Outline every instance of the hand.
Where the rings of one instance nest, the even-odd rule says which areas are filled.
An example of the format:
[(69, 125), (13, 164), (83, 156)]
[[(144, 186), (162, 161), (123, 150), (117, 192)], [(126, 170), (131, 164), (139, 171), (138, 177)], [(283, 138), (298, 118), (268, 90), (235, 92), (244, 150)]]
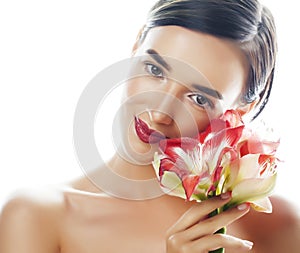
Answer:
[(167, 232), (167, 253), (202, 253), (212, 251), (219, 248), (232, 249), (237, 249), (240, 251), (247, 251), (251, 250), (253, 243), (233, 236), (221, 234), (213, 234), (221, 228), (225, 227), (236, 220), (248, 213), (250, 208), (249, 204), (242, 204), (236, 207), (230, 209), (218, 215), (212, 217), (208, 217), (211, 212), (229, 202), (231, 194), (227, 193), (202, 202), (198, 203), (187, 211), (181, 217)]

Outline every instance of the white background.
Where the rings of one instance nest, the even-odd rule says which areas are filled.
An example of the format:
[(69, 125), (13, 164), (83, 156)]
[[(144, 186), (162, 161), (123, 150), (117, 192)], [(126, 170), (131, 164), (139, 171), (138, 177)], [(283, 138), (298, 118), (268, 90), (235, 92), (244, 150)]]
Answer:
[[(100, 1), (96, 0), (78, 1), (57, 0), (47, 1), (30, 0), (26, 1), (13, 0), (0, 2), (0, 206), (10, 192), (23, 186), (45, 185), (71, 179), (82, 174), (74, 152), (72, 134), (74, 112), (78, 98), (88, 82), (101, 70), (115, 62), (130, 56), (131, 49), (138, 31), (143, 24), (147, 11), (154, 2), (153, 0)], [(299, 79), (299, 20), (295, 0), (276, 1), (264, 0), (276, 18), (280, 51), (272, 98), (264, 116), (281, 135), (282, 141), (280, 152), (286, 162), (280, 168), (276, 193), (285, 196), (296, 203), (298, 198), (297, 189), (300, 168), (298, 146), (300, 135), (298, 120), (299, 97), (298, 93)]]

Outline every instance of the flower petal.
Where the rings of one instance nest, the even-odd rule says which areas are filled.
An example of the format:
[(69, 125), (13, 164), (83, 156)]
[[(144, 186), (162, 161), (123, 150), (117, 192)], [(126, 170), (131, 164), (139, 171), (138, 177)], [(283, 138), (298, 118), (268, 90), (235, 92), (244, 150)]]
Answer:
[(191, 150), (196, 147), (199, 143), (199, 142), (197, 139), (188, 137), (181, 137), (183, 138), (165, 139), (161, 140), (159, 143), (159, 149), (165, 154), (171, 158), (175, 158), (177, 157), (175, 153), (174, 155), (174, 150), (175, 146), (177, 149), (178, 147), (184, 150), (184, 151)]
[(234, 159), (228, 164), (224, 166), (223, 174), (224, 178), (224, 184), (221, 188), (223, 192), (226, 192), (232, 189), (235, 182), (237, 182), (237, 180), (239, 172), (239, 159)]
[(231, 203), (235, 203), (236, 204), (244, 202), (252, 202), (266, 197), (270, 195), (274, 189), (276, 180), (277, 174), (274, 174), (273, 176), (266, 178), (254, 178), (244, 180), (237, 184), (232, 190), (232, 198)]
[(186, 199), (189, 200), (190, 200), (191, 195), (193, 194), (196, 187), (199, 181), (200, 177), (201, 176), (194, 175), (190, 175), (185, 177), (184, 177), (182, 181), (182, 184), (185, 191)]
[(265, 198), (257, 200), (251, 202), (251, 207), (255, 210), (259, 212), (272, 213), (272, 204), (269, 198), (267, 197), (265, 197)]
[(260, 173), (260, 168), (259, 159), (260, 155), (258, 154), (249, 154), (245, 156), (244, 155), (241, 159), (240, 157), (240, 167), (239, 174), (238, 176), (239, 180), (251, 178), (255, 178), (259, 177)]
[(186, 199), (186, 194), (184, 188), (183, 188), (181, 179), (178, 177), (176, 173), (172, 172), (166, 171), (163, 176), (161, 180), (161, 186), (163, 190), (166, 194), (168, 194), (179, 197)]
[(230, 123), (231, 128), (232, 127), (235, 127), (240, 126), (244, 124), (240, 113), (236, 110), (230, 109), (231, 110), (227, 110), (221, 117), (221, 119), (225, 120)]
[(248, 143), (248, 147), (249, 153), (253, 153), (270, 154), (274, 154), (274, 153), (277, 149), (279, 145), (279, 141), (273, 142), (274, 141), (269, 141), (258, 139), (257, 135), (256, 137), (255, 135), (254, 137), (249, 139), (247, 143)]
[(242, 134), (242, 133), (244, 126), (238, 126), (240, 127), (226, 129), (217, 134), (210, 139), (206, 141), (203, 147), (203, 158), (208, 162), (210, 171), (213, 171), (216, 167), (218, 165), (218, 161), (220, 161), (220, 156), (223, 155), (223, 152), (225, 148), (227, 153), (227, 149), (233, 147), (238, 141)]
[(179, 166), (171, 160), (168, 158), (163, 158), (161, 161), (159, 171), (159, 177), (161, 178), (164, 174), (166, 171), (170, 171), (176, 173), (178, 177), (182, 179), (185, 176), (189, 174), (189, 172), (181, 163), (181, 166)]
[(207, 138), (209, 138), (211, 134), (213, 134), (221, 131), (225, 129), (230, 127), (230, 126), (229, 122), (219, 119), (213, 119), (212, 121), (211, 119), (210, 125), (204, 130), (206, 131), (201, 132), (197, 137), (200, 142), (201, 143), (203, 144)]
[(154, 160), (152, 161), (152, 165), (158, 178), (159, 178), (160, 170), (160, 165), (161, 161), (160, 158), (161, 160), (160, 154), (159, 156), (157, 152), (155, 152), (154, 155)]

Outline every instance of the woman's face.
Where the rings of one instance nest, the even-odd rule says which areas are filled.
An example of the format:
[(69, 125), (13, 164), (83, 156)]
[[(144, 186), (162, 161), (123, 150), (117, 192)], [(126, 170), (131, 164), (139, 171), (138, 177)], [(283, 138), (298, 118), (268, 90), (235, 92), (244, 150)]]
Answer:
[(149, 31), (142, 43), (137, 43), (134, 48), (133, 54), (135, 61), (133, 69), (138, 75), (126, 82), (126, 87), (123, 99), (123, 123), (125, 140), (132, 150), (138, 154), (148, 154), (151, 161), (155, 145), (161, 138), (173, 138), (185, 136), (194, 136), (199, 131), (204, 131), (210, 120), (230, 108), (237, 108), (240, 104), (241, 95), (247, 79), (249, 65), (246, 58), (238, 47), (233, 42), (177, 26), (165, 26), (153, 28)]

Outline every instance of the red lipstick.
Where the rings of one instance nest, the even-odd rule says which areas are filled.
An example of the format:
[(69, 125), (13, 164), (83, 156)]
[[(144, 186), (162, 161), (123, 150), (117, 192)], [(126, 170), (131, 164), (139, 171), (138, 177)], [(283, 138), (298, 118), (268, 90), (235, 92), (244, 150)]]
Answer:
[(164, 135), (148, 127), (148, 125), (143, 121), (137, 117), (135, 117), (135, 129), (137, 134), (141, 141), (152, 144), (157, 143), (161, 140), (166, 138)]

